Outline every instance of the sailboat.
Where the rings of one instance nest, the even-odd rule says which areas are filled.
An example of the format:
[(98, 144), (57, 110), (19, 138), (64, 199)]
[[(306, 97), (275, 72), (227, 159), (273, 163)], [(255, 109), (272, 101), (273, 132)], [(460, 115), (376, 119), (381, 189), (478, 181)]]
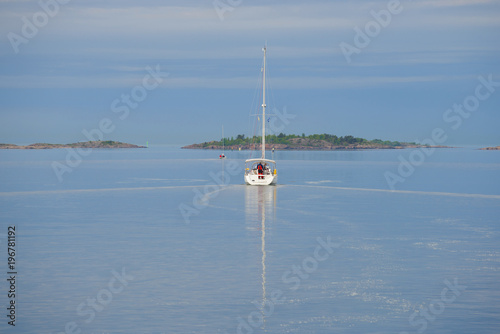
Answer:
[(265, 126), (266, 118), (265, 114), (266, 108), (266, 96), (265, 92), (266, 74), (266, 46), (263, 49), (264, 54), (263, 67), (263, 88), (262, 119), (261, 154), (261, 158), (253, 159), (249, 159), (245, 161), (245, 170), (244, 179), (246, 184), (251, 185), (273, 185), (277, 183), (277, 175), (276, 162), (273, 160), (266, 159), (265, 154)]
[(225, 148), (225, 144), (224, 133), (223, 124), (222, 126), (222, 133), (223, 147), (223, 151), (221, 155), (219, 155), (219, 159), (225, 159), (226, 157), (224, 153)]

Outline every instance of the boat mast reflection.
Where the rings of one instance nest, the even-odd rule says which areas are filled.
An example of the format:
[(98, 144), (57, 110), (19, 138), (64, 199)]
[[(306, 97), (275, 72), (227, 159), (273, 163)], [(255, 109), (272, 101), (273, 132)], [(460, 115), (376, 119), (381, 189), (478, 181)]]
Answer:
[(266, 231), (269, 231), (272, 227), (275, 220), (276, 210), (276, 195), (278, 186), (245, 186), (245, 202), (246, 224), (249, 229), (260, 231), (261, 247), (261, 265), (262, 271), (261, 275), (262, 287), (262, 297), (261, 312), (263, 320), (263, 329), (265, 329), (265, 320), (264, 309), (267, 300), (266, 287)]

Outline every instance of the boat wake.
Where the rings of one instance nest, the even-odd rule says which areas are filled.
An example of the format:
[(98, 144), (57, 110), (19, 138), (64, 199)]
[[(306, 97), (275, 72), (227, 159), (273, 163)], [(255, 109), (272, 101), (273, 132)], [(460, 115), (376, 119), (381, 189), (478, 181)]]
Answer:
[(372, 192), (380, 192), (400, 194), (411, 194), (424, 195), (441, 196), (458, 197), (481, 198), (496, 199), (500, 199), (500, 195), (475, 194), (463, 193), (437, 192), (420, 191), (402, 190), (379, 189), (373, 188), (364, 188), (342, 187), (329, 186), (317, 185), (286, 185), (289, 187), (301, 187), (330, 189), (341, 190), (357, 191)]

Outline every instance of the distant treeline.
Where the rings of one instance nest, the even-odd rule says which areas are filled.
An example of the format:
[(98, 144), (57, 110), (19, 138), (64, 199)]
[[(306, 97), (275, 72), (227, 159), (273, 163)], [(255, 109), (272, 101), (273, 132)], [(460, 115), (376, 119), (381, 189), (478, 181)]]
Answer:
[[(380, 139), (368, 140), (363, 138), (355, 137), (350, 135), (337, 137), (339, 136), (328, 134), (315, 134), (306, 136), (303, 132), (301, 136), (293, 134), (288, 134), (281, 133), (277, 135), (266, 135), (266, 144), (276, 144), (295, 145), (297, 144), (297, 140), (290, 141), (293, 139), (298, 138), (306, 139), (308, 141), (325, 141), (333, 145), (343, 146), (359, 144), (360, 145), (371, 145), (400, 146), (414, 144), (416, 143), (406, 143), (395, 141), (384, 141)], [(244, 134), (239, 134), (236, 138), (232, 137), (225, 138), (218, 141), (206, 142), (201, 145), (205, 147), (212, 145), (223, 146), (223, 141), (226, 146), (241, 146), (256, 143), (260, 143), (261, 139), (261, 136), (246, 137)]]

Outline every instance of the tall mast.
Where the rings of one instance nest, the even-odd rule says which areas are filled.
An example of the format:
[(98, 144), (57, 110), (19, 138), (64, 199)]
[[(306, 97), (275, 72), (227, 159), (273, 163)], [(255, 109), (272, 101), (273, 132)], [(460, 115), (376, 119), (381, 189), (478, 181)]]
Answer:
[(265, 89), (266, 69), (266, 45), (263, 49), (264, 54), (263, 69), (263, 102), (262, 106), (263, 110), (263, 116), (262, 114), (263, 119), (262, 128), (262, 159), (265, 159), (265, 117), (266, 119), (265, 112), (266, 107), (265, 98), (265, 93), (266, 93)]

